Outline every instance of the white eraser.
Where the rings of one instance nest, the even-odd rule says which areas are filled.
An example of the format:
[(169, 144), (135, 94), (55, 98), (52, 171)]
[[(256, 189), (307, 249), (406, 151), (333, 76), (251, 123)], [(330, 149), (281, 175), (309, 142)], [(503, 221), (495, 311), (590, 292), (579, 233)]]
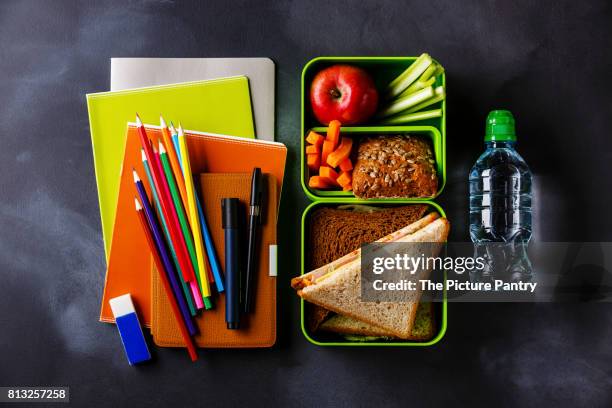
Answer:
[(278, 276), (277, 275), (277, 250), (278, 246), (276, 245), (270, 245), (269, 248), (269, 276), (274, 277)]
[(131, 313), (135, 313), (135, 308), (132, 301), (130, 294), (126, 294), (121, 296), (110, 299), (109, 301), (112, 312), (115, 318), (126, 315)]

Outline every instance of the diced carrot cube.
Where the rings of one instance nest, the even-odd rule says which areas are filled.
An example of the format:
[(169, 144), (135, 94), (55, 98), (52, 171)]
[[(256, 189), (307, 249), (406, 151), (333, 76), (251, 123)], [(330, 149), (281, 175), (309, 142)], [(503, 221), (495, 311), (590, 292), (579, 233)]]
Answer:
[(334, 151), (334, 143), (328, 140), (325, 140), (322, 147), (322, 152), (321, 163), (323, 164), (327, 163), (327, 159), (330, 154)]
[(321, 156), (318, 154), (307, 154), (307, 167), (313, 171), (318, 171), (321, 164)]
[(321, 149), (319, 145), (308, 145), (305, 150), (306, 152), (306, 154), (319, 154)]
[(321, 189), (328, 189), (334, 187), (334, 186), (329, 180), (329, 179), (321, 177), (322, 176), (311, 176), (309, 180), (309, 186), (310, 188)]
[(333, 152), (326, 156), (326, 160), (323, 161), (323, 163), (326, 163), (332, 167), (336, 167), (343, 161), (349, 157), (351, 152), (352, 146), (352, 139), (347, 137), (343, 137), (340, 146)]
[(334, 150), (338, 145), (340, 141), (340, 131), (341, 123), (337, 120), (333, 120), (329, 123), (327, 131), (327, 136), (326, 140), (332, 141), (333, 142)]
[(352, 176), (350, 172), (343, 171), (343, 172), (337, 177), (336, 182), (343, 187), (346, 187), (351, 185), (352, 180)]
[(349, 159), (351, 158), (347, 158), (340, 162), (339, 167), (341, 171), (347, 172), (353, 169), (353, 165), (351, 160)]
[(329, 179), (330, 183), (335, 184), (338, 177), (338, 176), (337, 172), (333, 169), (329, 167), (325, 166), (321, 166), (319, 170), (319, 175), (324, 178)]
[(325, 137), (313, 131), (310, 131), (307, 136), (306, 139), (307, 142), (313, 145), (320, 146), (322, 145), (325, 139)]

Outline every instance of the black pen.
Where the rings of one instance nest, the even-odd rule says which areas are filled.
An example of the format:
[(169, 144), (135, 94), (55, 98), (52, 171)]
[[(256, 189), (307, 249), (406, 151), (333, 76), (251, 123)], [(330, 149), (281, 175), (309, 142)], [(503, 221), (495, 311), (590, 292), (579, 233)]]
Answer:
[(253, 275), (255, 275), (257, 266), (257, 241), (258, 227), (261, 222), (262, 194), (263, 182), (262, 172), (260, 168), (254, 168), (252, 175), (251, 186), (251, 191), (249, 211), (249, 222), (247, 262), (246, 269), (244, 296), (244, 312), (249, 314), (252, 310), (254, 301), (253, 298), (253, 292), (254, 280)]

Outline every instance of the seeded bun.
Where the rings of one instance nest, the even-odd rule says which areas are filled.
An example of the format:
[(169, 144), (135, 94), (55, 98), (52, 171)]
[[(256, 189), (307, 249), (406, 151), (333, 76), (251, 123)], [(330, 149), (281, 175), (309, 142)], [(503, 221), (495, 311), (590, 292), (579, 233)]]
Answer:
[(352, 188), (356, 197), (365, 198), (431, 197), (436, 194), (438, 187), (438, 180), (433, 153), (429, 141), (417, 136), (403, 135), (383, 135), (366, 138), (359, 143), (357, 160), (353, 172)]

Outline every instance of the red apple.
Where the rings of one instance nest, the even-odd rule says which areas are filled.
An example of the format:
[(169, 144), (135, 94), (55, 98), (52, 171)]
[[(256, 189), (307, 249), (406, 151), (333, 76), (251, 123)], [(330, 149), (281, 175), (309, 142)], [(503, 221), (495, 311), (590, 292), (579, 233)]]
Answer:
[(313, 112), (318, 121), (325, 125), (334, 120), (338, 120), (344, 125), (352, 125), (365, 122), (376, 112), (378, 101), (378, 92), (370, 75), (362, 69), (351, 65), (333, 65), (318, 72), (311, 83), (310, 94), (310, 100)]

